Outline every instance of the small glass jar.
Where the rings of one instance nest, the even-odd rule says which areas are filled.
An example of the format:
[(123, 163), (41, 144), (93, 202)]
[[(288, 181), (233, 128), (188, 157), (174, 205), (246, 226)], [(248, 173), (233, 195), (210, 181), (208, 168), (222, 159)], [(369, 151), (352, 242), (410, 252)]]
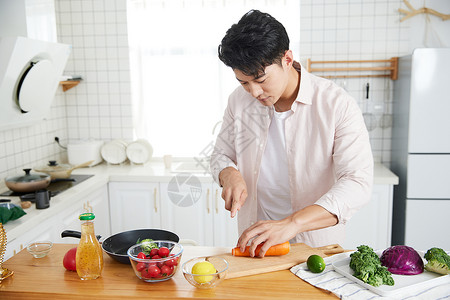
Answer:
[(94, 223), (95, 215), (92, 213), (84, 213), (79, 216), (81, 223), (81, 237), (76, 254), (76, 266), (77, 272), (81, 280), (89, 280), (98, 278), (101, 274), (103, 267), (103, 255), (101, 247), (96, 237), (94, 230)]

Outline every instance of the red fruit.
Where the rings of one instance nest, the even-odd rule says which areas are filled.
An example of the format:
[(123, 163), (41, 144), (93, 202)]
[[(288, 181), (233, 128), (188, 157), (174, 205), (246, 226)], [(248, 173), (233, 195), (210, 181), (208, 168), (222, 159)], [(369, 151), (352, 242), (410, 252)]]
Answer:
[(68, 250), (63, 259), (63, 265), (67, 270), (72, 271), (76, 271), (76, 253), (77, 249), (76, 247), (69, 250)]
[(158, 255), (163, 258), (164, 257), (166, 257), (170, 254), (170, 250), (166, 247), (161, 247), (158, 252)]
[(146, 264), (142, 262), (140, 262), (136, 264), (136, 270), (140, 272), (146, 268)]
[(149, 266), (149, 269), (148, 267), (147, 271), (150, 277), (157, 277), (161, 272), (160, 268), (159, 268), (156, 266)]
[(150, 258), (152, 259), (158, 259), (162, 258), (158, 255), (155, 255)]
[(167, 260), (165, 263), (165, 265), (173, 267), (174, 266), (178, 265), (178, 261), (175, 257), (174, 259)]
[(151, 257), (152, 257), (158, 254), (158, 250), (160, 249), (155, 248), (153, 249), (152, 249), (149, 255)]
[(165, 265), (161, 267), (161, 273), (166, 275), (167, 276), (171, 275), (173, 273), (174, 269), (174, 267), (172, 266)]
[(138, 252), (137, 258), (142, 259), (146, 259), (146, 257), (145, 253), (141, 252), (139, 254)]
[(143, 269), (141, 272), (141, 277), (148, 279), (151, 278), (150, 274), (148, 273), (148, 269)]

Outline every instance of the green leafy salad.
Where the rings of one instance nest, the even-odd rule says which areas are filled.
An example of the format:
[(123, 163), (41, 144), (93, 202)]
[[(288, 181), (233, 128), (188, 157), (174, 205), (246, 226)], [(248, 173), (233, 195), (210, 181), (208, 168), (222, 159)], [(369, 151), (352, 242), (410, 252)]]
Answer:
[(394, 280), (391, 273), (387, 269), (387, 267), (381, 265), (378, 255), (374, 252), (372, 248), (366, 245), (361, 245), (357, 247), (357, 251), (349, 255), (351, 258), (349, 266), (354, 272), (353, 276), (373, 286), (377, 287), (383, 284), (391, 286), (394, 285)]

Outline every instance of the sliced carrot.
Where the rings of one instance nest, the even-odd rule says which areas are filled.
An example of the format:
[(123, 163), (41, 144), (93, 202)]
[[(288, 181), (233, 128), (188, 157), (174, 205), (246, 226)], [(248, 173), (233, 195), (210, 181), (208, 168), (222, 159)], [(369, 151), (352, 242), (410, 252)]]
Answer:
[[(283, 243), (271, 246), (267, 251), (266, 250), (265, 256), (273, 256), (284, 255), (290, 252), (290, 245), (289, 241)], [(250, 255), (249, 250), (250, 246), (246, 246), (245, 251), (241, 252), (239, 247), (236, 247), (232, 249), (232, 255), (235, 256), (245, 256), (249, 257)], [(255, 256), (259, 256), (258, 255), (263, 244), (260, 244), (256, 247), (255, 252)]]

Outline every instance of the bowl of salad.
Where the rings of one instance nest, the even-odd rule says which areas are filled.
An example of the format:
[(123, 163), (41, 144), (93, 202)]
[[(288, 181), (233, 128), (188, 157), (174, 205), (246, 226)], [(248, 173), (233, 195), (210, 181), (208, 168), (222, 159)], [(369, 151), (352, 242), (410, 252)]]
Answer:
[(146, 282), (158, 282), (170, 279), (176, 272), (180, 263), (181, 258), (183, 251), (183, 246), (180, 244), (172, 241), (164, 240), (156, 240), (154, 241), (146, 240), (133, 246), (128, 249), (127, 253), (136, 276), (140, 279)]

